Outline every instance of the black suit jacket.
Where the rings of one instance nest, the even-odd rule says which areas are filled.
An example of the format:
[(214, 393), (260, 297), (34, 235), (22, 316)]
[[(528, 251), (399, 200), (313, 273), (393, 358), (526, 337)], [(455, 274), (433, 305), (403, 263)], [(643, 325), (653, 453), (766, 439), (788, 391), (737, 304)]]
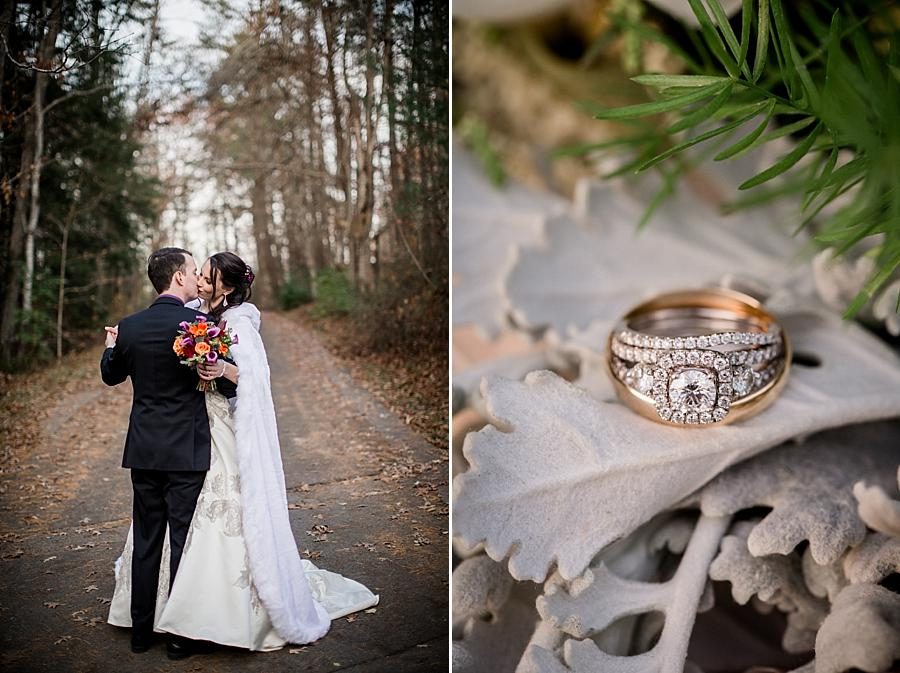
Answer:
[[(116, 385), (131, 377), (133, 390), (133, 401), (122, 466), (128, 468), (173, 471), (206, 471), (210, 464), (210, 433), (204, 393), (196, 389), (199, 378), (194, 370), (181, 364), (172, 347), (181, 321), (195, 321), (202, 312), (187, 308), (176, 298), (162, 295), (151, 306), (120, 321), (116, 346), (104, 351), (101, 361), (101, 376), (106, 385)], [(223, 377), (216, 380), (217, 389), (229, 398), (235, 395), (237, 386)]]

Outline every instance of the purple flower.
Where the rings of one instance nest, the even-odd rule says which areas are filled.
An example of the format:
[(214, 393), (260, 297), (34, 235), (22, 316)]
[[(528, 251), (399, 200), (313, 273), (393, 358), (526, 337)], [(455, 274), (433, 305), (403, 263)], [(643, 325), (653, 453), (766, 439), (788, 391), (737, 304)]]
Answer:
[(181, 344), (182, 346), (186, 346), (193, 345), (194, 341), (192, 337), (188, 335), (187, 335), (182, 338)]
[(182, 321), (179, 325), (179, 326), (182, 330), (186, 331), (189, 329), (190, 325), (191, 324), (186, 321)]
[(218, 327), (213, 326), (213, 327), (208, 328), (207, 333), (207, 337), (212, 338), (214, 338), (220, 335), (221, 331)]
[(218, 356), (216, 352), (217, 351), (212, 350), (211, 351), (207, 353), (205, 357), (206, 357), (207, 362), (215, 362), (218, 360)]
[(199, 315), (197, 316), (196, 317), (196, 321), (201, 322), (207, 322), (207, 318), (204, 316)]

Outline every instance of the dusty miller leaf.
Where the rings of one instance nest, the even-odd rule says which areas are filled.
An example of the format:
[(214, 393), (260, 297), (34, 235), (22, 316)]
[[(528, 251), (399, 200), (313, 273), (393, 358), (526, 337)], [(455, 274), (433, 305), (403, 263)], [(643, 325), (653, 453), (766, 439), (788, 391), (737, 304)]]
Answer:
[[(572, 584), (570, 590), (557, 591), (538, 600), (538, 608), (545, 620), (575, 636), (565, 641), (562, 647), (562, 662), (555, 652), (533, 645), (528, 648), (519, 673), (541, 672), (668, 673), (681, 673), (684, 667), (691, 630), (702, 599), (706, 591), (708, 566), (730, 521), (727, 517), (700, 517), (674, 576), (670, 580), (660, 583), (638, 581), (617, 576), (603, 563)], [(599, 648), (589, 636), (600, 632), (625, 617), (659, 611), (666, 616), (657, 644), (642, 654), (630, 656), (609, 654)]]
[[(900, 502), (890, 498), (884, 490), (878, 486), (866, 486), (863, 482), (854, 486), (853, 493), (859, 503), (859, 515), (871, 529), (900, 538)], [(900, 482), (900, 469), (898, 469), (898, 482)]]
[(453, 228), (454, 290), (453, 325), (476, 324), (487, 336), (494, 336), (505, 326), (510, 308), (503, 291), (503, 279), (514, 262), (517, 245), (535, 245), (541, 238), (546, 214), (562, 207), (561, 199), (539, 194), (515, 185), (499, 191), (487, 185), (478, 166), (469, 153), (460, 150), (454, 152), (453, 173), (454, 199)]
[[(547, 371), (530, 374), (523, 383), (494, 379), (482, 386), (492, 426), (467, 436), (463, 451), (472, 469), (454, 479), (454, 533), (471, 545), (483, 540), (488, 555), (498, 561), (510, 554), (509, 569), (514, 578), (542, 581), (554, 562), (567, 580), (579, 576), (597, 552), (698, 489), (730, 465), (791, 438), (838, 425), (900, 415), (900, 368), (892, 352), (873, 338), (841, 324), (835, 317), (795, 320), (790, 332), (799, 349), (819, 354), (824, 364), (814, 369), (796, 367), (782, 395), (772, 407), (756, 417), (731, 426), (696, 429), (669, 428), (639, 417), (619, 404), (599, 402)], [(830, 549), (835, 542), (822, 541)], [(595, 520), (603, 525), (587, 526)]]
[(854, 669), (877, 673), (889, 670), (892, 664), (900, 655), (900, 596), (878, 585), (860, 584), (847, 586), (837, 597), (832, 607), (832, 611), (821, 626), (816, 639), (816, 656), (814, 668), (804, 668), (815, 673), (841, 673)]
[(857, 513), (852, 491), (854, 482), (862, 478), (890, 487), (885, 475), (892, 475), (897, 463), (898, 423), (893, 422), (845, 427), (815, 436), (801, 446), (783, 446), (735, 466), (718, 477), (704, 489), (700, 499), (702, 511), (709, 515), (725, 515), (756, 506), (772, 506), (772, 511), (753, 529), (748, 539), (749, 550), (755, 556), (790, 553), (802, 540), (809, 540), (812, 557), (819, 564), (826, 565), (838, 559), (848, 547), (860, 544), (867, 530)]
[(808, 546), (803, 554), (802, 565), (805, 582), (811, 593), (820, 598), (826, 598), (829, 602), (833, 602), (838, 593), (847, 585), (848, 581), (843, 571), (843, 560), (837, 560), (831, 563), (823, 565), (816, 563)]
[(788, 626), (783, 639), (783, 646), (787, 652), (803, 652), (812, 649), (817, 631), (828, 612), (828, 603), (810, 593), (804, 581), (801, 558), (797, 554), (758, 556), (751, 555), (747, 547), (747, 538), (756, 523), (747, 521), (738, 523), (722, 541), (720, 553), (712, 562), (709, 572), (711, 578), (718, 581), (729, 581), (732, 585), (732, 593), (736, 603), (745, 604), (755, 595), (765, 602), (776, 606), (782, 611), (788, 613)]
[(844, 559), (843, 566), (846, 577), (854, 584), (866, 583), (877, 584), (893, 573), (900, 573), (900, 537), (889, 536), (882, 533), (870, 533), (861, 544), (850, 550)]
[(511, 673), (515, 668), (535, 628), (538, 616), (534, 606), (537, 587), (524, 583), (514, 583), (502, 565), (495, 563), (484, 556), (468, 559), (455, 569), (453, 575), (453, 610), (454, 638), (452, 644), (453, 670), (462, 673), (480, 673), (484, 671)]

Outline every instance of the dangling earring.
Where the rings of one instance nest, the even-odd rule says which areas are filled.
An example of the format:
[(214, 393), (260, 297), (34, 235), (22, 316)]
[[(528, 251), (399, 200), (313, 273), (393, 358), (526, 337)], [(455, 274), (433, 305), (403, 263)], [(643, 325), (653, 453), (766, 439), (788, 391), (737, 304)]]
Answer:
[(227, 298), (227, 294), (226, 294), (224, 295), (223, 296), (223, 304), (222, 302), (223, 308), (224, 308), (228, 306)]

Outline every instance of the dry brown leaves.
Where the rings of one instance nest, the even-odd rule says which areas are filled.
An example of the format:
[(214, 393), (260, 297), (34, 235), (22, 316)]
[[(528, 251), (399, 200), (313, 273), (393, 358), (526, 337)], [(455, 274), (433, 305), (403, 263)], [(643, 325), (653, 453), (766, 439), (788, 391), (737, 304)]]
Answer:
[(414, 355), (362, 353), (352, 345), (358, 342), (354, 334), (354, 324), (350, 318), (314, 317), (309, 307), (302, 307), (284, 315), (315, 330), (329, 351), (349, 369), (355, 380), (399, 418), (434, 445), (446, 449), (448, 445), (448, 412), (449, 362), (446, 350), (433, 354)]

